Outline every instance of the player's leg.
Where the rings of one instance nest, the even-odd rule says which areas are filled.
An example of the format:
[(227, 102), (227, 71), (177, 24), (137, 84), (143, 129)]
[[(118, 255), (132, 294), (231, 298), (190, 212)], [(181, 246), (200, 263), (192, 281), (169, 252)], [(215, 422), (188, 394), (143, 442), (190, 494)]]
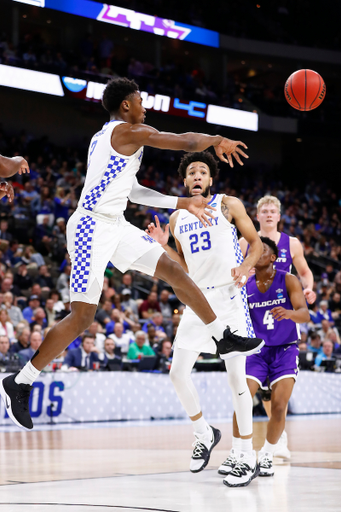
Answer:
[(178, 263), (170, 259), (165, 252), (159, 259), (155, 271), (155, 276), (165, 281), (172, 286), (174, 292), (181, 302), (189, 306), (207, 327), (210, 335), (217, 343), (219, 353), (222, 359), (228, 359), (242, 354), (249, 355), (259, 351), (264, 344), (264, 341), (258, 338), (252, 338), (233, 335), (229, 328), (225, 329), (222, 323), (217, 317), (201, 291), (185, 272)]
[(198, 394), (191, 377), (191, 372), (200, 352), (182, 349), (177, 346), (177, 342), (175, 342), (171, 369), (170, 372), (170, 378), (180, 401), (192, 422), (192, 425), (195, 438), (193, 445), (193, 452), (190, 464), (190, 471), (196, 473), (202, 471), (208, 464), (212, 450), (220, 440), (221, 434), (219, 430), (212, 427), (207, 423), (202, 413)]
[[(286, 459), (290, 459), (291, 455), (290, 451), (288, 447), (288, 441), (287, 434), (285, 430), (284, 429), (280, 437), (273, 455), (276, 457), (284, 458)], [(266, 400), (262, 399), (263, 406), (269, 419), (271, 418), (271, 400)], [(287, 414), (287, 409), (286, 411), (286, 416)]]
[(33, 382), (38, 378), (42, 369), (59, 354), (92, 323), (101, 293), (103, 282), (104, 271), (112, 250), (111, 243), (115, 243), (116, 226), (95, 221), (90, 217), (76, 213), (70, 219), (68, 226), (68, 250), (72, 263), (72, 269), (70, 283), (71, 313), (49, 331), (43, 342), (33, 357), (18, 374), (7, 377), (0, 383), (0, 392), (4, 399), (7, 412), (11, 418), (17, 425), (27, 429), (33, 428), (28, 405)]
[[(229, 456), (219, 468), (218, 473), (226, 475), (223, 482), (229, 486), (234, 487), (247, 486), (259, 473), (256, 454), (253, 449), (252, 438), (253, 434), (252, 417), (252, 399), (260, 384), (249, 379), (246, 381), (245, 373), (245, 360), (244, 362), (244, 378), (239, 377), (243, 374), (242, 363), (238, 369), (238, 376), (231, 375), (229, 381), (232, 392), (234, 409), (233, 422), (233, 431), (232, 446)], [(240, 358), (235, 358), (233, 362), (237, 360), (239, 363)]]
[(285, 421), (288, 403), (292, 392), (295, 381), (294, 378), (288, 377), (290, 378), (284, 378), (273, 384), (271, 398), (271, 417), (268, 423), (266, 440), (262, 448), (259, 453), (259, 462), (261, 470), (260, 476), (273, 476), (274, 472), (273, 467), (273, 457), (277, 447), (277, 444), (284, 429), (285, 425)]

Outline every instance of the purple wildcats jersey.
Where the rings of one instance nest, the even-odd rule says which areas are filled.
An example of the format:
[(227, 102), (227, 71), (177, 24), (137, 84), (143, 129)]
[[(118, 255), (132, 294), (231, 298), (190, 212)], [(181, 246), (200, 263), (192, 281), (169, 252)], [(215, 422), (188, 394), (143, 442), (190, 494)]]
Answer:
[(286, 233), (281, 233), (280, 239), (277, 245), (278, 251), (278, 257), (273, 265), (275, 269), (290, 273), (292, 268), (292, 259), (290, 251), (290, 238)]
[(277, 269), (272, 285), (265, 293), (261, 293), (258, 289), (255, 275), (250, 278), (246, 285), (250, 314), (255, 333), (257, 337), (264, 339), (266, 346), (276, 346), (285, 345), (296, 342), (300, 337), (299, 325), (290, 320), (284, 319), (280, 321), (275, 320), (270, 312), (274, 307), (279, 306), (289, 310), (293, 308), (287, 292), (285, 281), (286, 272)]

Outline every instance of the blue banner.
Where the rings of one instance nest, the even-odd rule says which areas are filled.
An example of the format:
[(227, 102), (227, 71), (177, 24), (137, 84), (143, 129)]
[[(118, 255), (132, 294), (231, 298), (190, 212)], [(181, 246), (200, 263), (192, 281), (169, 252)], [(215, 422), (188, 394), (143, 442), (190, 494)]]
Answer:
[(219, 48), (219, 33), (217, 32), (194, 26), (188, 25), (142, 13), (116, 6), (94, 2), (90, 0), (13, 0), (21, 3), (48, 8), (112, 24), (140, 31), (148, 32), (173, 39), (179, 39), (194, 43)]

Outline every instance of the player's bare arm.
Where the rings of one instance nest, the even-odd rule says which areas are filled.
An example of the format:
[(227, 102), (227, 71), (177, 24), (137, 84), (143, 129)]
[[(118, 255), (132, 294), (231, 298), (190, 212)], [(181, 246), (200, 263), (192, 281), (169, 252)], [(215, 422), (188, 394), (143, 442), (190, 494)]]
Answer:
[(166, 132), (160, 132), (151, 126), (139, 123), (135, 124), (125, 123), (116, 127), (112, 135), (112, 147), (119, 153), (129, 156), (136, 152), (141, 146), (148, 146), (160, 149), (181, 150), (189, 152), (199, 152), (213, 146), (219, 159), (233, 167), (232, 155), (240, 165), (244, 165), (240, 157), (248, 158), (248, 156), (239, 146), (248, 149), (244, 142), (231, 140), (218, 135), (214, 136), (192, 132), (177, 134)]
[(222, 203), (222, 212), (229, 221), (234, 219), (238, 229), (250, 247), (247, 256), (242, 264), (238, 267), (232, 269), (232, 273), (235, 283), (239, 287), (246, 283), (249, 276), (250, 269), (253, 268), (259, 259), (263, 251), (263, 245), (251, 220), (247, 213), (243, 204), (240, 200), (234, 197), (224, 196)]
[(284, 319), (289, 319), (297, 323), (304, 323), (309, 321), (310, 317), (308, 309), (306, 303), (305, 297), (303, 293), (301, 285), (297, 278), (294, 275), (287, 273), (285, 279), (286, 286), (290, 300), (294, 309), (290, 310), (285, 309), (282, 307), (278, 306), (272, 309), (271, 312), (274, 319), (280, 321)]
[(164, 232), (161, 227), (160, 222), (157, 216), (154, 217), (155, 223), (151, 223), (147, 226), (146, 232), (159, 243), (167, 253), (171, 259), (179, 263), (188, 274), (188, 269), (183, 254), (182, 250), (181, 245), (175, 237), (174, 237), (177, 249), (176, 251), (168, 245), (169, 236), (169, 232), (170, 226), (173, 234), (179, 212), (178, 210), (171, 215), (169, 224), (165, 226)]
[(29, 173), (30, 171), (27, 161), (22, 157), (18, 156), (11, 158), (5, 157), (0, 154), (0, 176), (3, 178), (9, 178), (17, 173), (21, 174), (25, 173)]
[(290, 250), (294, 265), (296, 269), (303, 287), (303, 292), (305, 297), (309, 304), (315, 303), (316, 299), (316, 294), (313, 290), (314, 282), (314, 278), (312, 272), (309, 267), (305, 258), (303, 248), (300, 242), (297, 238), (290, 237)]

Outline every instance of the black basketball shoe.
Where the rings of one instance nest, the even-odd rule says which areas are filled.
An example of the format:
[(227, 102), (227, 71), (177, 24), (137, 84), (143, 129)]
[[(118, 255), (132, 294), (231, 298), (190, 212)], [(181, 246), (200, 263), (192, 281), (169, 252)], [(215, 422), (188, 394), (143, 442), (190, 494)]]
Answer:
[(228, 327), (224, 330), (223, 337), (219, 342), (213, 336), (213, 339), (217, 346), (220, 357), (225, 360), (231, 358), (235, 357), (239, 355), (243, 355), (247, 356), (256, 353), (260, 352), (260, 350), (265, 344), (264, 340), (257, 338), (253, 338), (243, 337), (231, 332), (230, 328)]
[(209, 461), (212, 450), (217, 445), (221, 438), (221, 434), (220, 430), (213, 428), (215, 427), (210, 426), (210, 430), (204, 434), (195, 434), (195, 440), (193, 444), (193, 452), (190, 464), (190, 472), (197, 473), (203, 470), (207, 465)]
[(33, 425), (29, 410), (29, 400), (31, 391), (34, 387), (27, 384), (17, 384), (14, 380), (17, 374), (14, 374), (7, 377), (0, 382), (0, 394), (2, 395), (8, 415), (16, 425), (30, 431), (33, 427)]

